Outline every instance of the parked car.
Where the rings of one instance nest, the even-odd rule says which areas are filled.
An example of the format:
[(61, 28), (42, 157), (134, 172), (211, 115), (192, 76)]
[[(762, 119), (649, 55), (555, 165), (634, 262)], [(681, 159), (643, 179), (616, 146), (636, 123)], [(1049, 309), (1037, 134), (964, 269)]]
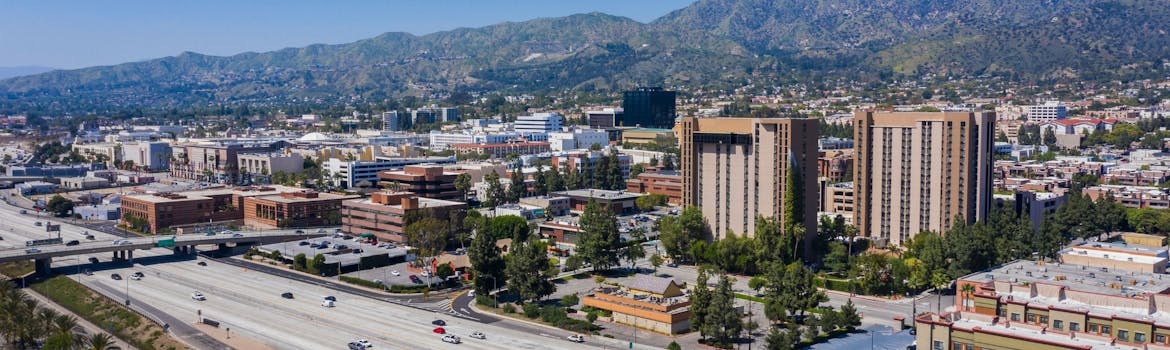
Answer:
[(191, 293), (191, 298), (194, 300), (198, 301), (202, 301), (206, 300), (206, 297), (202, 293), (198, 291), (195, 291)]
[(122, 276), (121, 278), (120, 274), (115, 273), (111, 275), (111, 278), (114, 280), (122, 280)]
[(583, 336), (579, 334), (574, 334), (567, 337), (568, 340), (574, 342), (581, 343), (585, 341)]
[(480, 339), (482, 340), (486, 339), (486, 337), (483, 333), (476, 331), (477, 332), (473, 332), (469, 337), (476, 339)]
[(396, 270), (392, 270), (391, 273), (391, 274), (395, 276), (399, 276), (400, 274), (400, 272)]
[(294, 297), (293, 293), (289, 292), (285, 292), (281, 294), (281, 297), (285, 299), (294, 299)]
[(81, 243), (77, 240), (71, 240), (67, 242), (66, 241), (66, 246), (75, 246), (80, 244)]
[(421, 284), (422, 282), (422, 280), (416, 275), (410, 275), (409, 277), (412, 282), (417, 284)]
[(461, 343), (461, 339), (457, 336), (453, 335), (447, 335), (443, 336), (442, 341), (453, 344), (457, 344)]

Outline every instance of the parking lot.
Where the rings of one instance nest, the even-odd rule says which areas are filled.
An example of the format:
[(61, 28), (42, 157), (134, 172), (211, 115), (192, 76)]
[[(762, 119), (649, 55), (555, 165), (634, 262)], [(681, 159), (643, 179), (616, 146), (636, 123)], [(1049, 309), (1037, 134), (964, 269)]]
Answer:
[[(434, 284), (441, 282), (441, 279), (433, 276), (428, 278), (416, 269), (413, 271), (407, 266), (411, 263), (403, 262), (387, 266), (355, 271), (343, 274), (343, 276), (354, 277), (372, 281), (378, 280), (390, 285), (409, 286), (416, 286), (429, 283)], [(418, 284), (410, 279), (411, 274), (419, 278)]]
[(265, 245), (257, 247), (261, 252), (267, 253), (273, 251), (279, 251), (285, 258), (290, 260), (298, 254), (304, 254), (309, 259), (320, 253), (325, 257), (325, 263), (330, 264), (339, 262), (344, 268), (355, 265), (360, 265), (362, 257), (381, 255), (386, 255), (393, 259), (404, 260), (408, 252), (404, 247), (392, 245), (387, 243), (371, 244), (353, 237), (335, 235), (327, 237)]

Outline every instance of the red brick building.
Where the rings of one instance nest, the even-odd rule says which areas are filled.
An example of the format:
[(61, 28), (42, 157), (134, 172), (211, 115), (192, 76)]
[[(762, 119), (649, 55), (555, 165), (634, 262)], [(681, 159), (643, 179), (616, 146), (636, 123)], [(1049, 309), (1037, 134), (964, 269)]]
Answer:
[(636, 179), (626, 180), (627, 192), (656, 194), (667, 196), (669, 204), (676, 205), (680, 205), (682, 198), (682, 177), (677, 172), (667, 171), (653, 173), (643, 173), (638, 175)]
[(259, 228), (305, 227), (339, 225), (341, 221), (340, 210), (342, 201), (360, 197), (355, 195), (343, 195), (305, 191), (249, 197), (245, 198), (243, 204), (244, 226)]
[(433, 165), (412, 165), (396, 171), (384, 171), (377, 174), (382, 186), (397, 186), (396, 191), (410, 192), (418, 196), (435, 199), (454, 200), (461, 199), (461, 195), (455, 187), (454, 182), (459, 173), (447, 171), (443, 166)]

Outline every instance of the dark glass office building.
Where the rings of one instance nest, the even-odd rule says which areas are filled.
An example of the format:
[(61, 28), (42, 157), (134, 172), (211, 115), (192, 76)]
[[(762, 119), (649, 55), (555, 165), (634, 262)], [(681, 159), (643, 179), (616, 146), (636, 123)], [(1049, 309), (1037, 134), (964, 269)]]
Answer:
[(618, 126), (636, 126), (647, 128), (673, 128), (676, 114), (676, 91), (666, 91), (659, 87), (640, 87), (634, 90), (624, 92), (623, 105), (624, 114), (619, 117)]

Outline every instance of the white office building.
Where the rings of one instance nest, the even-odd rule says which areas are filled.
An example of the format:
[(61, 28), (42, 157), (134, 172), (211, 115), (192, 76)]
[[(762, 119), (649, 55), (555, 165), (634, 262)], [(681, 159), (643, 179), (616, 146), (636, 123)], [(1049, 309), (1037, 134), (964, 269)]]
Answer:
[(135, 165), (150, 171), (156, 171), (168, 169), (170, 159), (172, 156), (172, 149), (169, 143), (165, 142), (128, 142), (122, 144), (122, 159), (132, 161)]
[(596, 144), (602, 147), (608, 146), (609, 142), (608, 133), (602, 130), (577, 129), (569, 132), (551, 132), (546, 135), (552, 151), (564, 151), (578, 149), (586, 149)]
[(1062, 102), (1056, 101), (1048, 101), (1041, 105), (1028, 106), (1028, 120), (1034, 122), (1043, 122), (1066, 119), (1067, 117), (1067, 107)]
[(453, 164), (457, 161), (455, 157), (437, 157), (403, 158), (377, 157), (375, 161), (347, 161), (336, 158), (330, 158), (324, 162), (323, 169), (330, 174), (329, 179), (335, 186), (346, 188), (356, 187), (367, 184), (375, 188), (378, 183), (377, 173), (382, 171), (399, 169), (407, 165), (426, 164)]
[(514, 131), (522, 133), (528, 132), (533, 133), (543, 133), (560, 131), (563, 123), (563, 117), (556, 113), (537, 113), (527, 116), (518, 116), (514, 124)]

